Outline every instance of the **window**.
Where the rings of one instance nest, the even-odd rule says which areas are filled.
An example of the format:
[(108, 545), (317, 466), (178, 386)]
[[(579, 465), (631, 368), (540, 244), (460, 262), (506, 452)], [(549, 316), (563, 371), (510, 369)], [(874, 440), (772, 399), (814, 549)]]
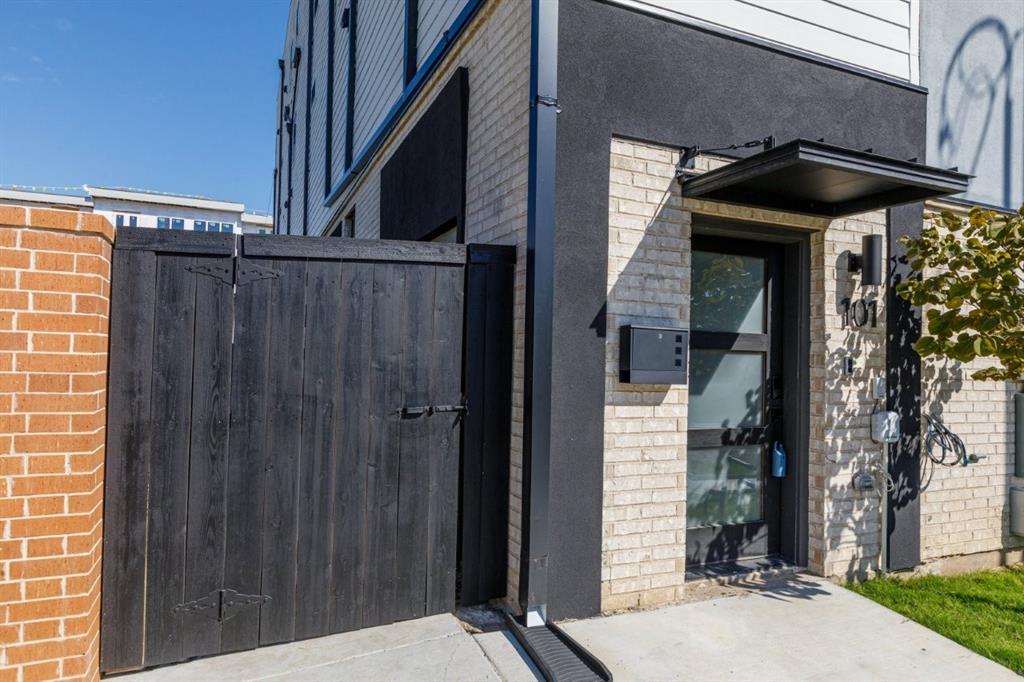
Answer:
[(170, 225), (169, 218), (165, 217), (157, 217), (157, 229), (169, 229)]
[(132, 227), (137, 227), (138, 222), (137, 220), (137, 216), (132, 215), (134, 216), (129, 216), (129, 226)]
[(220, 231), (220, 223), (211, 221), (207, 223), (207, 231), (212, 232), (216, 232)]
[(116, 227), (124, 227), (124, 215), (120, 214), (116, 214), (116, 218), (115, 221)]
[(206, 225), (205, 221), (199, 220), (193, 220), (193, 229), (196, 231), (206, 231)]
[(172, 218), (171, 221), (171, 228), (174, 230), (184, 230), (184, 220), (179, 218)]
[(342, 232), (341, 236), (350, 238), (354, 238), (355, 234), (355, 210), (354, 206), (346, 216), (345, 216), (342, 227)]
[(458, 231), (457, 227), (451, 227), (451, 228), (443, 231), (429, 240), (433, 242), (448, 243), (458, 243)]
[(225, 222), (226, 223), (221, 223), (221, 231), (227, 233), (233, 232), (234, 227), (233, 223), (229, 223)]

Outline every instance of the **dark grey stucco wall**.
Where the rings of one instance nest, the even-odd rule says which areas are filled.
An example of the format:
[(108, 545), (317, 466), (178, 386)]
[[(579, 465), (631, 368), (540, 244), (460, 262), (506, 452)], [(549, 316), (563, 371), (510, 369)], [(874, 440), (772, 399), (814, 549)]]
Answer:
[(795, 138), (825, 138), (829, 142), (903, 158), (924, 156), (926, 96), (921, 92), (592, 0), (560, 0), (559, 27), (558, 100), (563, 112), (558, 116), (557, 149), (551, 462), (549, 614), (552, 618), (582, 617), (599, 612), (602, 517), (603, 431), (609, 158), (610, 138), (614, 135), (640, 138), (663, 144), (716, 146), (775, 135), (780, 143)]
[(1006, 208), (1018, 208), (1024, 200), (1024, 2), (1016, 0), (927, 0), (921, 4), (921, 81), (931, 92), (928, 108), (928, 162), (942, 167), (957, 166), (963, 171), (977, 175), (963, 199)]

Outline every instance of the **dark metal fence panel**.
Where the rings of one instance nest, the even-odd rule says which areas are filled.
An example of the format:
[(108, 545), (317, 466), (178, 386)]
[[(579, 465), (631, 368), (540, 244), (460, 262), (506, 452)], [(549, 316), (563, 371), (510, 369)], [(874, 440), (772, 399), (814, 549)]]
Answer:
[[(159, 665), (195, 657), (345, 631), (454, 610), (460, 564), (463, 575), (462, 603), (474, 603), (504, 594), (511, 373), (511, 263), (499, 248), (474, 258), (465, 246), (280, 238), (247, 238), (127, 229), (119, 231), (114, 254), (104, 555), (101, 667), (107, 672)], [(476, 391), (467, 413), (462, 404), (468, 389)], [(472, 330), (473, 343), (464, 343), (464, 330)]]

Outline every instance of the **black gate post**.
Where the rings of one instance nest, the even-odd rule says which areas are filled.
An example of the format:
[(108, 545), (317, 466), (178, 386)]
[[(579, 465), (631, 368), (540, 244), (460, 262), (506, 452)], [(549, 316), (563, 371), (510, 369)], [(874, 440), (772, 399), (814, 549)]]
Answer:
[(515, 275), (515, 248), (510, 246), (474, 245), (468, 245), (466, 274), (465, 325), (463, 356), (463, 390), (468, 408), (463, 427), (460, 485), (460, 553), (461, 583), (460, 604), (473, 605), (506, 595), (508, 521), (508, 495), (514, 331), (513, 298)]

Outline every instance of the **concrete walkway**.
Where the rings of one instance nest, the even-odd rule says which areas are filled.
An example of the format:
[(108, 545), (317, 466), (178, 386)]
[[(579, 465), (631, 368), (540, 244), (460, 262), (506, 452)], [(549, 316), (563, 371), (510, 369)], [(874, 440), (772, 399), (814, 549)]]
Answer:
[(718, 588), (723, 596), (705, 601), (563, 624), (565, 631), (605, 662), (618, 682), (676, 680), (891, 680), (902, 682), (914, 680), (1018, 680), (1011, 671), (887, 609), (830, 582), (802, 575), (763, 583), (754, 581), (731, 588)]
[(452, 615), (440, 615), (427, 618), (337, 635), (266, 647), (251, 651), (206, 658), (125, 676), (130, 682), (233, 682), (247, 680), (332, 681), (336, 680), (377, 682), (404, 681), (498, 682), (503, 679), (498, 672), (498, 667), (516, 680), (532, 680), (536, 677), (517, 648), (503, 631), (474, 636), (467, 633)]
[[(617, 682), (677, 680), (893, 680), (899, 682), (957, 680), (1020, 680), (1012, 672), (872, 602), (826, 581), (802, 575), (726, 586), (694, 587), (690, 594), (700, 601), (652, 610), (564, 623), (563, 629), (607, 664)], [(128, 676), (132, 682), (271, 680), (431, 681), (435, 680), (533, 682), (541, 679), (507, 631), (470, 635), (452, 615), (440, 616), (190, 662)]]

